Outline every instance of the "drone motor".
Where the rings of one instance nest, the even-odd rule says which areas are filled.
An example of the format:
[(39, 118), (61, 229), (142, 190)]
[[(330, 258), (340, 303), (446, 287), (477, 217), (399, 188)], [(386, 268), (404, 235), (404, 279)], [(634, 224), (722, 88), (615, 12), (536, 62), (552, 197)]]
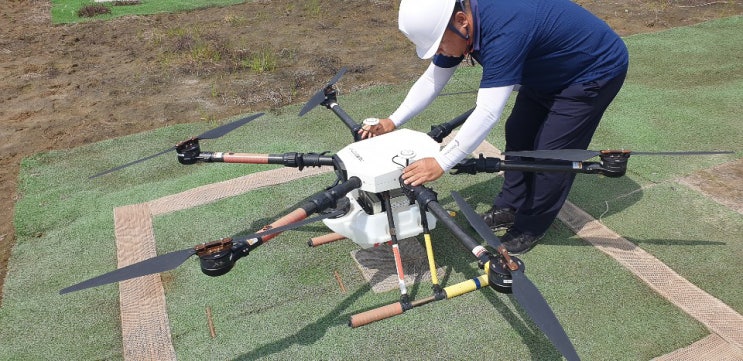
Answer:
[[(499, 292), (508, 294), (512, 293), (512, 284), (513, 282), (511, 272), (501, 260), (503, 259), (501, 258), (492, 257), (489, 263), (488, 274), (488, 283), (493, 289)], [(525, 267), (522, 261), (516, 257), (512, 256), (510, 258), (517, 263), (519, 268), (523, 269)]]
[(627, 163), (631, 153), (628, 151), (602, 151), (600, 157), (604, 170), (603, 174), (608, 177), (619, 177), (623, 176), (626, 172), (627, 168)]
[(200, 265), (203, 273), (209, 276), (214, 277), (220, 276), (226, 274), (231, 270), (238, 259), (248, 254), (248, 246), (239, 242), (234, 242), (232, 238), (222, 238), (224, 239), (200, 245), (196, 247), (196, 252), (200, 260)]
[(178, 154), (178, 159), (179, 163), (186, 165), (195, 164), (198, 160), (199, 155), (201, 154), (199, 142), (199, 138), (191, 138), (176, 145), (176, 150)]

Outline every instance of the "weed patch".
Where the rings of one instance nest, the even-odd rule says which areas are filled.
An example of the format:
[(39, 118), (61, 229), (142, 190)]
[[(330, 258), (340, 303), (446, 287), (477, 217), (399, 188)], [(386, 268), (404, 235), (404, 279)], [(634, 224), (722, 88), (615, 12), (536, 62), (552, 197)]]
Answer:
[(111, 14), (111, 9), (105, 5), (99, 4), (95, 4), (91, 5), (87, 5), (80, 9), (77, 13), (78, 17), (94, 17), (100, 15), (107, 14)]

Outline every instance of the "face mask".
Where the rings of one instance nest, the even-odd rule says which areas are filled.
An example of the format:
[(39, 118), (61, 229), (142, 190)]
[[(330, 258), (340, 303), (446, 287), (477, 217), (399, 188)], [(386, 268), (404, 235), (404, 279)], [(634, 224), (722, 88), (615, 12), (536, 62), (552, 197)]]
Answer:
[(463, 60), (464, 56), (448, 56), (441, 54), (436, 54), (433, 59), (433, 63), (437, 66), (443, 68), (450, 68), (458, 65)]

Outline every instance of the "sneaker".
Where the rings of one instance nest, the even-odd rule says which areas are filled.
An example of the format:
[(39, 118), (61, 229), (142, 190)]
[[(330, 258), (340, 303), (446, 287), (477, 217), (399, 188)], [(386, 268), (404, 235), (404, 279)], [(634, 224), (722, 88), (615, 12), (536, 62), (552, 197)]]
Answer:
[(544, 235), (536, 236), (511, 229), (510, 229), (501, 237), (501, 241), (510, 255), (518, 255), (526, 253), (536, 245), (538, 241), (542, 239)]
[(514, 220), (515, 216), (515, 211), (510, 208), (497, 208), (493, 207), (481, 215), (485, 222), (490, 228), (491, 230), (496, 231), (506, 229), (513, 225)]

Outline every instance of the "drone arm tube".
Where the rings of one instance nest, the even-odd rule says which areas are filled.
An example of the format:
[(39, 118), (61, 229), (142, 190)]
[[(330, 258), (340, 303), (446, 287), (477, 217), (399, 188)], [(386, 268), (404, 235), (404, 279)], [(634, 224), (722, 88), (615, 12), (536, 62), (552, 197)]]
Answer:
[(411, 186), (403, 183), (401, 178), (400, 182), (403, 189), (409, 198), (417, 200), (420, 205), (427, 208), (437, 219), (447, 227), (454, 236), (462, 242), (465, 247), (471, 251), (473, 255), (479, 259), (482, 265), (489, 261), (489, 252), (474, 239), (463, 230), (458, 225), (451, 217), (448, 211), (443, 208), (439, 203), (435, 192), (424, 186)]
[(474, 110), (476, 108), (473, 108), (453, 119), (448, 122), (437, 125), (431, 126), (431, 130), (426, 134), (428, 135), (437, 142), (441, 143), (445, 137), (449, 135), (455, 129), (463, 124)]
[(206, 153), (204, 159), (207, 162), (221, 162), (230, 163), (253, 164), (276, 164), (271, 162), (275, 157), (275, 155), (271, 154), (236, 153), (231, 152), (227, 153), (216, 152), (210, 154)]
[(428, 210), (443, 224), (447, 227), (452, 234), (476, 257), (477, 257), (483, 265), (489, 260), (489, 252), (483, 247), (479, 243), (463, 230), (459, 226), (451, 217), (448, 212), (437, 202), (432, 202), (427, 205)]
[(568, 162), (557, 163), (554, 161), (542, 161), (504, 160), (494, 157), (484, 157), (481, 153), (477, 159), (473, 158), (465, 159), (452, 168), (452, 174), (474, 174), (483, 172), (488, 173), (493, 173), (503, 171), (544, 172), (561, 172), (591, 174), (601, 174), (609, 176), (616, 176), (614, 171), (606, 169), (601, 163), (595, 162)]
[(338, 103), (334, 101), (329, 101), (326, 107), (335, 113), (344, 124), (348, 127), (351, 132), (353, 136), (355, 141), (362, 139), (359, 133), (358, 133), (362, 126), (357, 123), (342, 109)]
[(248, 164), (279, 164), (288, 167), (295, 167), (301, 170), (305, 167), (334, 166), (334, 158), (323, 154), (290, 152), (281, 154), (264, 154), (240, 153), (202, 152), (198, 159), (205, 162), (218, 162)]
[[(329, 208), (336, 206), (338, 200), (342, 198), (351, 191), (361, 186), (361, 180), (357, 177), (351, 177), (345, 182), (337, 185), (325, 191), (317, 193), (309, 198), (302, 206), (264, 227), (261, 231), (263, 231), (301, 221), (312, 214), (321, 212)], [(261, 238), (262, 243), (264, 243), (280, 234), (280, 232), (268, 235)]]
[[(306, 218), (311, 214), (302, 208), (298, 208), (269, 224), (265, 226), (261, 229), (261, 232), (269, 230), (278, 227), (283, 226), (304, 220)], [(264, 243), (280, 234), (280, 233), (276, 233), (270, 234), (261, 238), (262, 243)]]

